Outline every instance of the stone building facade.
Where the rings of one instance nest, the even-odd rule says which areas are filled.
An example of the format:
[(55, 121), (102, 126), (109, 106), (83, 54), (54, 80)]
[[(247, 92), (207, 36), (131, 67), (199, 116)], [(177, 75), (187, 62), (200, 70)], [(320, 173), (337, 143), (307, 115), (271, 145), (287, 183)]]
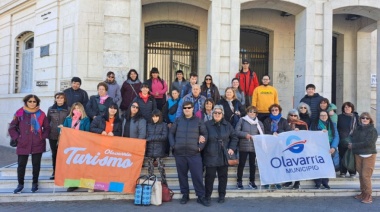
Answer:
[(305, 86), (310, 83), (314, 83), (319, 93), (335, 102), (339, 108), (344, 101), (352, 101), (359, 112), (368, 111), (375, 115), (377, 110), (376, 98), (380, 93), (376, 91), (376, 74), (380, 74), (380, 67), (376, 62), (380, 56), (377, 41), (380, 24), (380, 1), (375, 0), (190, 0), (13, 0), (1, 0), (0, 8), (0, 118), (7, 121), (0, 122), (0, 144), (7, 145), (7, 127), (16, 109), (22, 105), (22, 97), (30, 93), (37, 94), (42, 100), (41, 108), (45, 111), (53, 103), (53, 94), (70, 85), (70, 79), (74, 76), (82, 77), (82, 88), (94, 95), (98, 81), (104, 80), (107, 71), (114, 71), (119, 84), (123, 82), (129, 69), (134, 68), (139, 72), (140, 78), (145, 79), (151, 67), (158, 66), (164, 79), (173, 80), (175, 70), (181, 68), (188, 72), (197, 71), (200, 83), (206, 74), (211, 74), (222, 93), (241, 66), (241, 58), (248, 58), (251, 62), (251, 67), (261, 75), (267, 73), (271, 76), (273, 85), (280, 91), (279, 101), (286, 111), (294, 107), (305, 94)]

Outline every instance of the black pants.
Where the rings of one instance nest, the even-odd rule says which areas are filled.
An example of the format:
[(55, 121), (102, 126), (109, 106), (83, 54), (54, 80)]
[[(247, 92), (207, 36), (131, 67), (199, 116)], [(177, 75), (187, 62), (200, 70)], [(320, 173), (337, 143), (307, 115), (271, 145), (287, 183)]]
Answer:
[(245, 95), (245, 106), (246, 108), (252, 105), (252, 96), (250, 95)]
[(257, 116), (260, 121), (263, 122), (264, 122), (264, 120), (270, 116), (270, 113), (258, 113), (258, 116)]
[(162, 109), (166, 102), (166, 99), (164, 98), (155, 98), (157, 106), (157, 109), (161, 111), (162, 111)]
[(206, 167), (205, 182), (205, 197), (211, 197), (213, 190), (214, 181), (216, 177), (216, 173), (217, 173), (219, 182), (218, 187), (219, 197), (225, 197), (226, 191), (227, 182), (228, 174), (228, 166), (221, 166), (217, 167)]
[[(342, 161), (342, 159), (344, 156), (344, 155), (348, 149), (348, 148), (338, 146), (339, 154), (340, 161)], [(340, 163), (340, 174), (346, 174), (348, 170), (341, 164), (343, 163)], [(356, 174), (356, 172), (348, 172), (351, 174)]]
[(192, 180), (195, 192), (198, 197), (204, 197), (205, 195), (205, 188), (203, 182), (203, 166), (202, 159), (199, 153), (198, 155), (190, 156), (175, 156), (176, 165), (179, 181), (180, 189), (182, 194), (189, 194), (188, 173), (189, 169), (190, 171)]
[[(24, 185), (24, 183), (25, 171), (28, 160), (29, 155), (18, 155), (18, 169), (17, 167), (18, 182), (20, 185)], [(32, 154), (32, 158), (33, 174), (33, 184), (38, 183), (38, 181), (40, 170), (41, 163), (42, 153), (38, 153), (36, 154)]]
[(247, 156), (249, 156), (249, 160), (250, 176), (250, 182), (254, 182), (255, 180), (255, 173), (256, 167), (255, 162), (256, 156), (255, 152), (244, 152), (240, 151), (239, 154), (239, 161), (237, 173), (237, 180), (238, 182), (242, 182), (242, 178), (243, 172), (245, 165), (246, 164)]
[(315, 179), (314, 181), (316, 185), (320, 186), (321, 184), (324, 185), (328, 185), (329, 181), (329, 179), (327, 178), (321, 178), (319, 179)]
[(53, 173), (55, 173), (56, 161), (57, 151), (58, 147), (57, 144), (58, 140), (55, 140), (49, 139), (50, 148), (51, 148), (52, 157)]

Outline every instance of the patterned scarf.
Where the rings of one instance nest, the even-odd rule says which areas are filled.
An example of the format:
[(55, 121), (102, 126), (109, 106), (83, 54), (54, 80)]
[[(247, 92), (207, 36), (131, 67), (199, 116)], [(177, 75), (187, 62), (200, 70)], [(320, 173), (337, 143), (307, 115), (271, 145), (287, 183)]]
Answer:
[(24, 116), (23, 115), (23, 113), (30, 114), (31, 118), (30, 122), (31, 124), (31, 129), (30, 129), (34, 134), (38, 134), (38, 132), (41, 136), (42, 130), (41, 132), (41, 127), (43, 123), (43, 118), (41, 115), (41, 111), (38, 105), (36, 108), (32, 109), (25, 106), (24, 107), (16, 112), (15, 116), (20, 117)]
[(272, 114), (270, 114), (270, 117), (272, 121), (271, 122), (271, 132), (277, 132), (278, 130), (278, 124), (281, 119), (281, 115), (282, 116), (280, 112), (277, 116), (275, 116)]
[(327, 122), (325, 122), (319, 119), (318, 124), (318, 129), (321, 130), (326, 130), (328, 131), (329, 143), (331, 144), (333, 140), (332, 131), (330, 124)]

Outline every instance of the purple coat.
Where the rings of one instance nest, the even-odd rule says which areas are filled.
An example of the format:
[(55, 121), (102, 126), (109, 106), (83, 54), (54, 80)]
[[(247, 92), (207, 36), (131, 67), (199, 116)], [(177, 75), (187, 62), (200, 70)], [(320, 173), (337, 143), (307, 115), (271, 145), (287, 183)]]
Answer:
[[(31, 123), (31, 115), (24, 112), (20, 117), (16, 116), (12, 121), (8, 130), (9, 133), (12, 139), (17, 139), (18, 143), (16, 151), (17, 155), (27, 155), (31, 154), (42, 153), (46, 151), (46, 141), (45, 139), (49, 137), (50, 127), (49, 122), (44, 112), (41, 111), (40, 119), (44, 121), (41, 125), (41, 133), (34, 134), (31, 130), (30, 121)], [(19, 133), (16, 129), (18, 125)]]

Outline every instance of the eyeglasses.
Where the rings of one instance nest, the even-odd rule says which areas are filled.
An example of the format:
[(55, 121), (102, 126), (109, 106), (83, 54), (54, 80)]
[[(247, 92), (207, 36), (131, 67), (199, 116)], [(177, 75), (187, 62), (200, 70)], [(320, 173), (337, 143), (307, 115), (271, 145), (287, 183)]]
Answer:
[(115, 76), (108, 76), (108, 78), (115, 78)]
[(257, 113), (257, 111), (250, 110), (250, 111), (247, 112), (249, 113)]
[(183, 109), (192, 109), (192, 107), (183, 107)]
[(131, 105), (131, 108), (134, 108), (139, 109), (139, 106), (133, 105)]
[(278, 111), (280, 110), (278, 109), (272, 109), (271, 111), (273, 112)]
[(214, 115), (218, 115), (222, 114), (222, 112), (213, 112)]
[(362, 120), (366, 119), (364, 120), (370, 120), (370, 118), (368, 117), (361, 117)]
[(297, 115), (294, 115), (292, 114), (288, 116), (294, 117), (297, 117)]
[(206, 78), (205, 80), (207, 81), (208, 80), (213, 80), (210, 78)]
[(248, 65), (250, 63), (243, 63), (243, 65)]
[(300, 109), (308, 109), (305, 107), (300, 107)]
[(37, 101), (26, 101), (29, 103), (37, 103)]

